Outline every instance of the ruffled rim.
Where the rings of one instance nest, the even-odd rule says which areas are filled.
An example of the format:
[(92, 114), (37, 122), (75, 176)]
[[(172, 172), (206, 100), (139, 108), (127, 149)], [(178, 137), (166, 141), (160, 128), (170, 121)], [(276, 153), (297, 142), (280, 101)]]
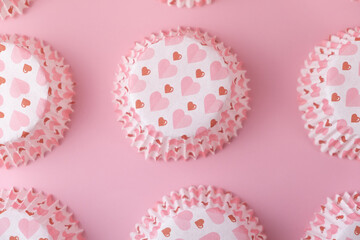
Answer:
[(29, 190), (24, 189), (20, 190), (13, 189), (11, 190), (1, 190), (0, 195), (0, 214), (1, 214), (10, 209), (14, 209), (27, 215), (30, 216), (43, 226), (45, 226), (49, 233), (53, 238), (59, 240), (72, 238), (70, 239), (84, 240), (83, 231), (79, 226), (79, 222), (74, 219), (73, 214), (68, 211), (66, 206), (62, 206), (59, 201), (54, 199), (53, 196), (42, 193), (35, 192), (33, 189)]
[(179, 8), (181, 8), (185, 7), (190, 8), (198, 6), (203, 6), (209, 4), (210, 4), (214, 1), (212, 0), (176, 0), (159, 0), (164, 3), (165, 3), (170, 6), (175, 6)]
[(353, 41), (360, 36), (360, 28), (350, 29), (344, 32), (340, 32), (335, 35), (332, 35), (328, 41), (324, 41), (320, 46), (316, 47), (314, 51), (310, 53), (308, 58), (305, 62), (305, 67), (301, 71), (301, 76), (298, 80), (298, 100), (300, 105), (299, 109), (302, 113), (302, 119), (306, 122), (305, 127), (309, 132), (309, 137), (314, 141), (315, 145), (320, 146), (321, 152), (327, 152), (331, 155), (351, 159), (359, 159), (360, 151), (360, 137), (356, 134), (354, 134), (351, 127), (346, 125), (346, 121), (342, 119), (334, 119), (332, 113), (332, 108), (329, 104), (329, 100), (316, 94), (321, 87), (325, 84), (325, 77), (319, 72), (326, 67), (328, 62), (332, 56), (338, 54), (342, 45)]
[[(168, 32), (162, 32), (152, 35), (141, 43), (137, 43), (128, 56), (122, 58), (116, 80), (114, 93), (115, 97), (115, 111), (120, 122), (127, 133), (127, 137), (131, 139), (132, 143), (140, 152), (144, 153), (147, 159), (162, 160), (196, 159), (199, 155), (205, 156), (209, 153), (214, 154), (218, 149), (222, 149), (224, 144), (229, 142), (233, 136), (237, 136), (237, 132), (242, 126), (242, 122), (246, 117), (246, 112), (250, 109), (248, 105), (249, 100), (248, 93), (250, 89), (247, 87), (249, 80), (245, 76), (245, 72), (241, 63), (237, 61), (237, 56), (231, 52), (230, 48), (225, 47), (223, 43), (218, 41), (216, 37), (212, 37), (208, 33), (204, 33), (197, 29), (179, 27), (177, 30), (171, 30)], [(198, 40), (203, 44), (213, 47), (223, 58), (227, 64), (229, 69), (235, 76), (231, 86), (231, 96), (225, 104), (226, 106), (221, 114), (221, 119), (199, 134), (192, 136), (183, 135), (182, 137), (172, 138), (165, 136), (160, 132), (154, 130), (153, 127), (145, 127), (141, 125), (140, 118), (136, 113), (134, 108), (128, 102), (128, 90), (127, 83), (130, 71), (140, 55), (151, 45), (160, 41), (167, 37), (175, 37), (177, 36), (186, 36)]]
[(356, 221), (360, 221), (360, 194), (356, 192), (352, 194), (346, 193), (342, 195), (336, 195), (336, 197), (332, 199), (328, 198), (326, 204), (321, 206), (321, 211), (316, 213), (315, 212), (314, 220), (310, 222), (310, 227), (307, 229), (303, 240), (312, 240), (333, 239), (333, 235), (338, 233), (343, 229), (352, 224)]
[(20, 139), (0, 145), (0, 167), (4, 166), (8, 168), (15, 166), (25, 165), (30, 161), (34, 161), (37, 157), (42, 156), (47, 152), (52, 150), (54, 146), (59, 145), (59, 140), (63, 138), (65, 130), (68, 129), (67, 124), (70, 120), (70, 114), (74, 111), (72, 110), (74, 90), (73, 92), (74, 83), (72, 81), (69, 66), (64, 64), (64, 59), (55, 51), (41, 41), (25, 36), (9, 35), (0, 35), (0, 42), (10, 43), (27, 50), (36, 58), (45, 71), (49, 83), (48, 100), (50, 104), (50, 108), (29, 133), (24, 131)]
[(254, 216), (254, 211), (248, 208), (246, 203), (242, 202), (239, 198), (235, 197), (230, 193), (220, 189), (210, 186), (207, 187), (203, 186), (193, 186), (187, 189), (184, 188), (179, 191), (171, 192), (169, 196), (164, 196), (162, 200), (157, 203), (155, 207), (148, 210), (148, 215), (143, 217), (141, 223), (135, 226), (136, 230), (137, 231), (130, 234), (132, 240), (139, 240), (146, 239), (151, 235), (158, 231), (161, 227), (163, 217), (174, 215), (179, 211), (194, 207), (199, 207), (207, 209), (217, 207), (226, 210), (233, 217), (245, 223), (247, 228), (251, 234), (251, 240), (266, 240), (266, 237), (263, 233), (263, 227), (259, 223), (258, 218)]
[(10, 0), (0, 0), (0, 18), (3, 20), (7, 18), (8, 17), (12, 17), (18, 14), (21, 15), (27, 7), (28, 8), (29, 8), (32, 1), (33, 0), (20, 0), (16, 1)]

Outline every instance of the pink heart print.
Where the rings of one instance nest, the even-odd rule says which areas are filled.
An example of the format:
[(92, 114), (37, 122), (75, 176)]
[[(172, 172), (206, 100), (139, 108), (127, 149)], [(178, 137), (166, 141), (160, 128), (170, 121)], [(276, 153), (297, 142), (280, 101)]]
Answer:
[(19, 63), (24, 60), (30, 59), (31, 57), (31, 53), (25, 49), (21, 48), (17, 46), (14, 46), (11, 57), (13, 62), (15, 63)]
[(36, 80), (37, 82), (40, 86), (44, 86), (48, 81), (48, 78), (46, 77), (45, 70), (41, 67), (39, 71), (38, 72)]
[(192, 121), (192, 119), (190, 115), (185, 115), (184, 111), (181, 109), (177, 109), (179, 110), (174, 111), (173, 116), (173, 125), (174, 129), (186, 128), (187, 127), (191, 125)]
[(173, 217), (175, 223), (181, 230), (185, 231), (190, 229), (191, 227), (191, 221), (193, 217), (193, 213), (190, 211), (182, 211)]
[(183, 42), (184, 38), (183, 36), (177, 36), (175, 37), (166, 37), (165, 40), (165, 46), (168, 46), (177, 45)]
[(158, 65), (159, 78), (161, 79), (164, 78), (169, 78), (175, 76), (177, 73), (177, 68), (176, 66), (171, 64), (168, 59), (164, 59), (160, 61)]
[(220, 235), (218, 233), (214, 232), (210, 233), (200, 238), (199, 240), (221, 240)]
[(19, 112), (15, 110), (12, 115), (10, 122), (10, 126), (12, 130), (16, 131), (23, 127), (25, 127), (29, 125), (30, 124), (30, 120), (28, 116), (23, 113)]
[(349, 43), (342, 45), (342, 46), (339, 50), (339, 55), (346, 56), (355, 55), (357, 53), (358, 49), (358, 47), (350, 42)]
[(215, 224), (222, 224), (224, 221), (224, 217), (225, 211), (219, 208), (209, 208), (211, 209), (207, 209), (206, 212), (207, 214), (210, 218)]
[(217, 100), (215, 95), (213, 94), (209, 94), (205, 97), (204, 101), (205, 111), (205, 113), (215, 113), (219, 111), (222, 107), (223, 106), (223, 102), (219, 100)]
[(238, 227), (233, 230), (233, 234), (234, 234), (237, 240), (251, 240), (248, 233), (249, 232), (247, 228), (244, 226), (240, 226)]
[(360, 97), (359, 92), (357, 88), (351, 88), (347, 91), (346, 98), (346, 106), (349, 107), (360, 107)]
[(39, 229), (40, 228), (40, 224), (35, 220), (28, 220), (24, 218), (20, 220), (18, 226), (23, 235), (28, 239), (32, 237)]
[(198, 44), (194, 43), (194, 44), (189, 45), (187, 49), (188, 63), (195, 63), (203, 61), (206, 57), (207, 55), (206, 51), (199, 48)]
[(0, 237), (7, 231), (10, 226), (10, 221), (9, 219), (5, 217), (6, 218), (1, 218), (0, 221)]
[(228, 77), (228, 69), (222, 66), (220, 62), (219, 61), (215, 61), (211, 64), (210, 68), (211, 78), (211, 80), (219, 80), (224, 79)]
[(39, 118), (42, 118), (46, 113), (50, 111), (50, 105), (51, 105), (49, 101), (45, 99), (40, 99), (36, 110), (36, 113)]
[(191, 77), (186, 77), (182, 79), (181, 83), (181, 87), (182, 95), (185, 96), (193, 95), (197, 94), (200, 90), (201, 88), (199, 83), (195, 83)]
[(154, 49), (150, 48), (147, 49), (140, 55), (138, 59), (139, 61), (143, 61), (151, 59), (154, 57), (155, 53)]
[(146, 87), (146, 82), (142, 80), (139, 79), (137, 75), (134, 74), (129, 77), (129, 85), (128, 83), (130, 93), (135, 93), (142, 92)]
[(167, 98), (163, 97), (162, 97), (160, 92), (153, 92), (150, 97), (150, 107), (151, 111), (158, 111), (166, 109), (169, 105), (169, 100)]
[(332, 86), (337, 86), (342, 85), (345, 81), (345, 76), (339, 72), (337, 68), (333, 67), (334, 68), (330, 68), (327, 73), (327, 85)]
[(14, 78), (11, 85), (10, 89), (10, 93), (12, 97), (17, 98), (22, 95), (25, 94), (29, 93), (30, 89), (30, 85), (26, 82), (20, 79)]

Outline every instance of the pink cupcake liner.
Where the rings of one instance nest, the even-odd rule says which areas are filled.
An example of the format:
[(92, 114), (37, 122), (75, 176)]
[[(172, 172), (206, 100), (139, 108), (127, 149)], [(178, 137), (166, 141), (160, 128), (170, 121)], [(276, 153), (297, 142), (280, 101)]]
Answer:
[(67, 128), (66, 124), (70, 121), (69, 115), (72, 111), (73, 97), (73, 84), (69, 70), (69, 66), (64, 64), (64, 59), (41, 41), (24, 36), (12, 36), (2, 35), (0, 42), (0, 160), (0, 167), (4, 166), (8, 168), (25, 164), (36, 159), (39, 156), (43, 156), (47, 151), (51, 151), (53, 147), (59, 144), (59, 140), (63, 137), (64, 132)]
[(169, 196), (165, 196), (154, 208), (148, 210), (148, 214), (143, 218), (141, 223), (136, 225), (136, 232), (131, 233), (131, 240), (137, 240), (154, 239), (163, 240), (167, 239), (180, 240), (190, 239), (197, 240), (218, 240), (222, 239), (231, 240), (263, 240), (267, 238), (263, 233), (263, 227), (259, 225), (259, 221), (254, 215), (253, 210), (248, 209), (247, 205), (231, 194), (210, 186), (208, 187), (201, 186), (197, 187), (193, 186), (188, 189), (182, 189), (178, 192), (172, 192)]
[(180, 8), (184, 7), (191, 8), (197, 6), (201, 6), (205, 5), (210, 4), (214, 1), (212, 0), (160, 0), (160, 1), (169, 5), (170, 6), (175, 6)]
[(338, 195), (333, 199), (327, 199), (327, 203), (321, 207), (321, 211), (315, 214), (315, 218), (310, 224), (310, 226), (307, 230), (304, 238), (301, 239), (306, 240), (322, 240), (326, 239), (333, 240), (337, 239), (340, 240), (352, 240), (359, 239), (360, 231), (360, 202), (359, 193), (355, 193), (352, 194), (346, 193), (343, 195)]
[(336, 35), (331, 36), (329, 41), (324, 42), (311, 53), (305, 63), (305, 67), (301, 72), (301, 76), (298, 81), (300, 86), (298, 86), (300, 109), (302, 116), (306, 123), (305, 128), (309, 130), (309, 136), (320, 148), (322, 152), (327, 152), (333, 156), (352, 159), (359, 159), (360, 149), (360, 139), (359, 135), (360, 131), (360, 96), (358, 90), (360, 86), (357, 82), (360, 75), (359, 67), (360, 57), (360, 28), (354, 29), (349, 29), (345, 32), (341, 32)]
[(208, 34), (191, 28), (178, 28), (178, 29), (151, 35), (141, 43), (137, 43), (129, 55), (122, 59), (114, 90), (117, 115), (133, 145), (149, 159), (164, 160), (194, 159), (200, 156), (206, 156), (209, 152), (214, 153), (232, 138), (242, 126), (242, 122), (246, 117), (246, 112), (248, 108), (248, 80), (245, 75), (242, 65), (224, 44)]
[(3, 19), (7, 18), (8, 17), (12, 17), (16, 15), (16, 14), (20, 14), (21, 15), (25, 9), (29, 7), (32, 0), (0, 0), (0, 18)]
[(35, 240), (84, 240), (83, 234), (83, 230), (79, 228), (78, 222), (74, 219), (73, 214), (69, 212), (69, 211), (50, 195), (48, 196), (42, 193), (37, 193), (33, 190), (13, 190), (1, 190), (0, 195), (0, 238), (8, 240), (20, 240), (24, 239)]

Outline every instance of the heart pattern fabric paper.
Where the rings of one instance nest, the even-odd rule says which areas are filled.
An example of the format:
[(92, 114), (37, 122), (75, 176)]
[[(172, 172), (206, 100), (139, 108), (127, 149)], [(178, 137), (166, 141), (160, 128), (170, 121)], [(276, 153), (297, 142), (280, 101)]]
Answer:
[(263, 228), (258, 223), (258, 219), (254, 216), (253, 211), (247, 208), (246, 204), (241, 201), (230, 193), (225, 193), (223, 190), (212, 187), (199, 186), (199, 187), (192, 186), (188, 189), (182, 189), (178, 192), (172, 192), (169, 196), (165, 196), (162, 201), (157, 204), (156, 207), (149, 210), (149, 215), (144, 217), (142, 223), (136, 226), (137, 231), (131, 234), (133, 240), (153, 239), (160, 240), (174, 239), (179, 240), (186, 240), (190, 239), (197, 240), (265, 240), (266, 236), (262, 232)]
[(33, 0), (0, 0), (0, 18), (3, 19), (7, 18), (8, 17), (12, 17), (16, 15), (17, 14), (22, 14), (25, 9), (29, 7), (32, 1)]
[(63, 206), (49, 194), (49, 196), (42, 193), (37, 193), (32, 190), (19, 190), (14, 189), (10, 190), (0, 190), (0, 239), (9, 240), (80, 240), (84, 240), (82, 232), (84, 231), (78, 226), (78, 222), (74, 219), (73, 214), (67, 211), (66, 207)]
[(1, 55), (0, 53), (0, 145), (21, 137), (22, 133), (31, 131), (49, 108), (49, 103), (47, 100), (49, 86), (43, 69), (34, 57), (26, 50), (12, 44), (2, 43), (0, 46)]
[(130, 95), (130, 101), (135, 103), (136, 113), (141, 116), (144, 124), (154, 126), (157, 131), (161, 131), (164, 135), (172, 137), (180, 137), (183, 135), (192, 135), (197, 132), (199, 128), (208, 127), (212, 119), (219, 120), (219, 115), (230, 91), (231, 85), (231, 76), (227, 69), (223, 60), (218, 54), (207, 46), (203, 46), (195, 40), (185, 37), (179, 38), (169, 38), (154, 44), (143, 53), (139, 58), (139, 62), (130, 73), (129, 85)]
[(321, 211), (316, 213), (314, 219), (310, 224), (310, 226), (307, 230), (305, 236), (302, 240), (338, 239), (339, 240), (358, 240), (360, 235), (360, 194), (356, 192), (352, 194), (346, 193), (342, 195), (337, 195), (335, 198), (327, 200), (327, 203), (321, 206)]
[(64, 59), (41, 41), (24, 36), (12, 35), (14, 36), (0, 35), (0, 167), (4, 167), (8, 168), (22, 165), (34, 160), (39, 156), (43, 156), (45, 152), (50, 151), (54, 146), (59, 144), (59, 140), (64, 137), (64, 133), (67, 128), (66, 124), (70, 121), (70, 113), (72, 112), (73, 96), (73, 84), (69, 70), (69, 66), (64, 64)]
[(185, 7), (190, 8), (198, 6), (202, 6), (208, 4), (210, 4), (214, 1), (212, 0), (159, 0), (163, 2), (163, 3), (167, 3), (170, 6), (175, 6), (181, 8), (181, 7)]
[(129, 56), (123, 58), (115, 85), (114, 90), (117, 114), (133, 144), (150, 159), (163, 160), (196, 158), (201, 155), (205, 156), (209, 153), (214, 153), (232, 138), (242, 126), (241, 122), (245, 119), (248, 108), (248, 80), (245, 76), (245, 71), (235, 55), (218, 40), (206, 33), (188, 28), (179, 28), (179, 29), (152, 35), (150, 39), (136, 45)]
[(321, 151), (328, 152), (332, 155), (352, 159), (358, 159), (360, 152), (360, 95), (359, 91), (360, 87), (359, 81), (360, 75), (360, 32), (358, 28), (339, 33), (337, 36), (332, 36), (330, 41), (326, 42), (321, 46), (315, 48), (315, 52), (311, 53), (309, 58), (306, 62), (306, 67), (302, 71), (302, 75), (299, 80), (299, 95), (300, 109), (303, 113), (303, 118), (306, 122), (305, 127), (310, 131), (309, 136), (314, 139), (316, 144), (321, 146)]

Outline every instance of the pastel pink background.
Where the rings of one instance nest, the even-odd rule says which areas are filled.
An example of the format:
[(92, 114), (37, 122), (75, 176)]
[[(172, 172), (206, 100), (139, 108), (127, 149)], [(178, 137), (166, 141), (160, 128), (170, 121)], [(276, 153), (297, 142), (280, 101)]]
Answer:
[[(134, 230), (134, 226), (154, 203), (170, 191), (194, 184), (214, 185), (233, 192), (249, 204), (261, 220), (269, 239), (286, 240), (300, 238), (316, 210), (325, 202), (326, 197), (346, 191), (360, 190), (360, 163), (331, 157), (322, 153), (309, 140), (299, 113), (296, 97), (296, 80), (308, 52), (330, 34), (360, 24), (360, 4), (344, 0), (217, 0), (214, 5), (189, 10), (170, 7), (153, 0), (36, 0), (31, 8), (22, 16), (0, 22), (1, 33), (13, 33), (24, 34), (45, 40), (63, 55), (72, 68), (76, 85), (76, 104), (70, 127), (62, 144), (44, 158), (29, 165), (8, 171), (0, 169), (0, 188), (31, 187), (53, 194), (72, 209), (85, 230), (87, 239), (92, 240), (129, 239), (129, 233)], [(190, 162), (156, 163), (147, 161), (130, 146), (115, 118), (111, 93), (115, 70), (121, 56), (128, 53), (134, 41), (140, 40), (152, 32), (175, 27), (179, 25), (199, 27), (218, 37), (235, 51), (244, 63), (251, 81), (251, 111), (238, 137), (222, 151), (216, 155)]]

